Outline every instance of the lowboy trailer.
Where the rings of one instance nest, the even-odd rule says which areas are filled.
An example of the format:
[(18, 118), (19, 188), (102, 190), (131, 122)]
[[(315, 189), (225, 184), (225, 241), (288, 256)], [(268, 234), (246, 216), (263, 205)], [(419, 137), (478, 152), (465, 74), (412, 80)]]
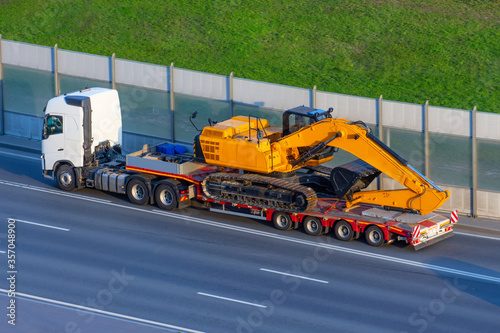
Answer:
[[(138, 205), (155, 204), (165, 210), (185, 208), (196, 202), (213, 211), (271, 221), (278, 230), (298, 229), (301, 224), (307, 234), (315, 236), (332, 232), (340, 241), (349, 241), (364, 236), (369, 245), (378, 246), (396, 241), (404, 241), (418, 250), (447, 238), (453, 235), (453, 226), (457, 221), (456, 211), (449, 218), (433, 212), (422, 215), (414, 210), (404, 209), (393, 209), (374, 204), (348, 202), (344, 197), (332, 198), (331, 191), (323, 194), (324, 178), (311, 175), (311, 169), (306, 167), (294, 171), (294, 177), (287, 181), (245, 172), (240, 169), (211, 164), (188, 152), (182, 147), (166, 143), (153, 146), (145, 145), (142, 150), (123, 156), (121, 152), (121, 117), (118, 95), (114, 89), (92, 88), (53, 98), (47, 104), (44, 124), (42, 146), (42, 167), (45, 178), (56, 179), (60, 188), (69, 191), (85, 187), (127, 195), (131, 202)], [(381, 172), (361, 162), (340, 168), (343, 176), (353, 174), (352, 183), (360, 187), (359, 174), (353, 172), (354, 168), (370, 171), (370, 175)], [(314, 180), (306, 186), (295, 183), (310, 178)], [(430, 187), (439, 195), (443, 192), (429, 181)], [(265, 139), (258, 129), (257, 144)], [(196, 145), (208, 143), (198, 139), (193, 146), (196, 153)], [(352, 187), (345, 187), (345, 192), (354, 193)], [(316, 122), (324, 119), (316, 116)], [(237, 116), (233, 122), (241, 122)], [(308, 193), (314, 194), (311, 200)], [(263, 187), (263, 180), (267, 182)]]

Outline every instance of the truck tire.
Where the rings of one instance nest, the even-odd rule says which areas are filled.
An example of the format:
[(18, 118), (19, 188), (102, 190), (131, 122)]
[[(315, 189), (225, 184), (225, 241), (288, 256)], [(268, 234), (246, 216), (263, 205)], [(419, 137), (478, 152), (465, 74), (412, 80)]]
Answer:
[(73, 191), (76, 187), (76, 181), (74, 169), (70, 165), (64, 164), (59, 167), (56, 172), (56, 177), (58, 185), (62, 190), (67, 191)]
[(303, 227), (306, 233), (313, 236), (317, 236), (323, 233), (323, 226), (320, 219), (316, 218), (317, 217), (306, 216), (303, 221)]
[(178, 197), (176, 192), (172, 186), (168, 184), (160, 184), (157, 188), (155, 192), (155, 201), (159, 207), (164, 210), (172, 210), (177, 208), (178, 202)]
[(351, 224), (344, 220), (340, 220), (335, 223), (334, 227), (334, 231), (336, 238), (342, 241), (349, 241), (353, 238), (354, 234)]
[(140, 205), (144, 205), (148, 202), (149, 198), (148, 189), (145, 182), (142, 180), (138, 178), (134, 178), (128, 183), (127, 188), (127, 195), (130, 201), (135, 204)]
[(365, 238), (368, 244), (372, 246), (376, 246), (376, 247), (380, 246), (385, 243), (384, 235), (381, 229), (377, 226), (369, 226), (365, 231)]
[(292, 227), (292, 221), (290, 215), (284, 212), (278, 212), (278, 211), (273, 214), (272, 219), (274, 225), (276, 229), (283, 231), (287, 231), (291, 229)]

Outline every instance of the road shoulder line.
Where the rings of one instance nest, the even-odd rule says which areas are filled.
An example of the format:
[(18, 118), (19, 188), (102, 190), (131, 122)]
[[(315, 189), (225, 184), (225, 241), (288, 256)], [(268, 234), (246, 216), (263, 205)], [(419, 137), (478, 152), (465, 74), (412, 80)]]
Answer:
[[(158, 327), (165, 328), (177, 331), (181, 331), (191, 333), (204, 333), (204, 332), (169, 324), (154, 321), (121, 314), (111, 312), (92, 308), (81, 305), (74, 304), (50, 299), (33, 295), (22, 293), (16, 292), (16, 298), (19, 298), (33, 301), (37, 301), (42, 303), (81, 311), (94, 313), (98, 315), (106, 316), (111, 317), (122, 320), (126, 320), (134, 322)], [(4, 289), (0, 289), (0, 294), (4, 294), (7, 295), (9, 291)]]

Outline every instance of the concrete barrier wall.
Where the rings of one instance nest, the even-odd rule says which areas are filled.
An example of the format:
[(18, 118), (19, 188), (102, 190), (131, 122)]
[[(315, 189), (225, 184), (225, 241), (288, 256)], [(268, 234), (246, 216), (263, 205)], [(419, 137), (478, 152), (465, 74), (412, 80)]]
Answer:
[(168, 79), (169, 75), (169, 67), (119, 59), (116, 59), (115, 72), (115, 77), (116, 83), (163, 91), (169, 91)]
[(174, 73), (174, 92), (177, 93), (217, 100), (229, 100), (229, 79), (225, 76), (206, 73), (183, 69), (175, 68)]
[(483, 139), (496, 140), (500, 141), (500, 114), (494, 113), (481, 112), (477, 112), (477, 127), (478, 129), (476, 134), (477, 138)]
[(500, 215), (500, 192), (478, 190), (477, 194), (478, 208), (478, 213), (477, 211), (478, 216), (482, 216), (489, 217), (497, 219)]
[(388, 101), (384, 100), (382, 104), (382, 123), (384, 126), (388, 126), (400, 129), (406, 129), (416, 131), (423, 131), (424, 127), (423, 123), (424, 117), (424, 109), (422, 105), (416, 104)]
[(471, 137), (471, 112), (466, 110), (429, 106), (429, 131), (431, 132), (451, 135)]
[(356, 120), (360, 120), (370, 124), (377, 124), (378, 104), (378, 99), (360, 97), (340, 94), (318, 91), (317, 90), (315, 99), (316, 101), (316, 107), (322, 109), (334, 108), (333, 116), (336, 118), (342, 118)]
[(109, 57), (87, 54), (77, 52), (62, 50), (58, 50), (58, 67), (57, 69), (60, 74), (71, 76), (87, 78), (104, 81), (111, 81), (111, 73)]
[(53, 71), (53, 49), (50, 47), (41, 46), (24, 43), (5, 40), (1, 40), (2, 57), (1, 62), (4, 64), (17, 66), (41, 70), (48, 71)]
[(12, 112), (4, 111), (4, 134), (9, 135), (16, 136), (31, 139), (37, 140), (41, 140), (42, 133), (43, 119), (39, 117), (23, 114)]
[(284, 110), (303, 105), (307, 106), (311, 106), (311, 91), (307, 89), (293, 87), (268, 83), (256, 81), (237, 78), (234, 78), (233, 87), (233, 98), (235, 102), (237, 102), (270, 109), (280, 110)]

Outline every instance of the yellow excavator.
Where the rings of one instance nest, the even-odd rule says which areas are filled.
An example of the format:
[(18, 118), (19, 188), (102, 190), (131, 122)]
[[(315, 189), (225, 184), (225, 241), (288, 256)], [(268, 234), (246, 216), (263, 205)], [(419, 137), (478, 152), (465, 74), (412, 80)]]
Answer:
[[(324, 110), (301, 106), (283, 112), (283, 127), (270, 126), (268, 121), (254, 116), (236, 116), (218, 123), (209, 119), (209, 124), (194, 139), (194, 153), (198, 161), (226, 168), (225, 170), (208, 176), (202, 184), (205, 194), (212, 198), (242, 204), (249, 204), (265, 208), (281, 209), (298, 212), (313, 209), (319, 196), (334, 197), (345, 200), (347, 210), (362, 204), (378, 205), (387, 209), (411, 212), (425, 215), (440, 207), (449, 198), (449, 192), (442, 190), (415, 169), (404, 159), (377, 138), (363, 122), (332, 118), (332, 109)], [(380, 173), (384, 173), (406, 188), (396, 190), (361, 190), (367, 187)], [(320, 165), (331, 160), (338, 148), (357, 156), (358, 160), (333, 168), (329, 168)], [(240, 172), (226, 172), (230, 168)], [(194, 112), (190, 121), (197, 116)]]

